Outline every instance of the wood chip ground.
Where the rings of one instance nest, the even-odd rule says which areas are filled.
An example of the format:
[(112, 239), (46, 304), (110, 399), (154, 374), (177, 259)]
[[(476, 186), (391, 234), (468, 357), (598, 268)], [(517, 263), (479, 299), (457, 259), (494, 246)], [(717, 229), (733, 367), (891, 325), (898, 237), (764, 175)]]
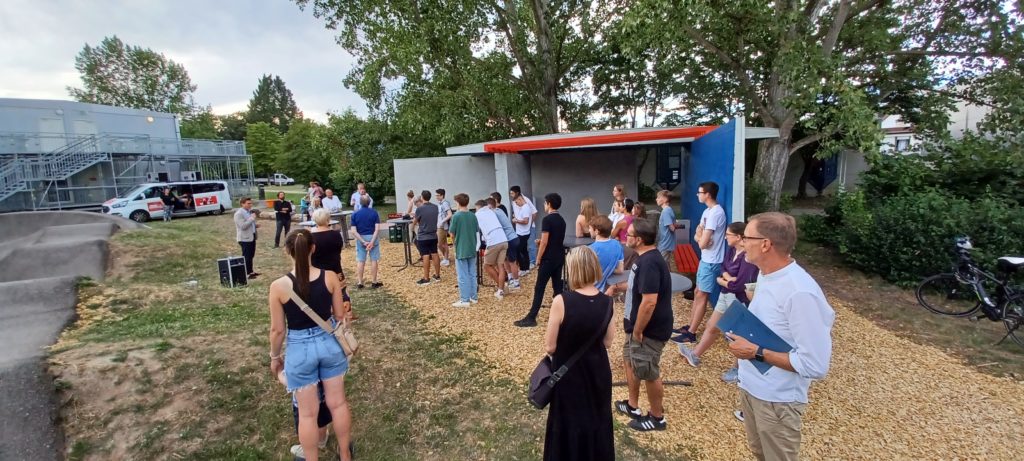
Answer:
[[(813, 384), (803, 429), (802, 459), (1021, 459), (1024, 432), (1024, 383), (980, 373), (935, 348), (914, 344), (858, 315), (837, 299), (829, 299), (838, 314), (833, 331), (834, 349), (830, 372), (825, 380)], [(387, 290), (397, 294), (425, 316), (425, 328), (467, 336), (501, 372), (524, 384), (524, 406), (527, 377), (543, 353), (543, 337), (550, 297), (550, 288), (536, 328), (520, 329), (511, 324), (528, 312), (533, 293), (534, 272), (523, 278), (523, 289), (508, 293), (502, 302), (493, 297), (494, 287), (480, 286), (480, 303), (464, 309), (449, 306), (458, 298), (454, 265), (442, 268), (442, 282), (421, 287), (414, 284), (422, 275), (421, 267), (395, 268), (404, 258), (401, 244), (384, 243), (380, 278)], [(731, 358), (721, 341), (705, 354), (701, 367), (692, 369), (669, 342), (661, 363), (664, 379), (692, 380), (693, 387), (667, 387), (665, 405), (670, 429), (660, 433), (638, 434), (637, 440), (663, 450), (696, 454), (699, 459), (750, 459), (742, 424), (732, 416), (737, 406), (737, 386), (723, 383), (719, 377), (730, 365)], [(620, 333), (610, 351), (614, 381), (623, 380)], [(677, 320), (689, 316), (690, 302), (678, 295), (672, 300)], [(355, 253), (347, 250), (343, 255), (348, 274), (354, 282)], [(626, 398), (625, 387), (614, 387), (613, 398)], [(617, 302), (617, 319), (621, 317), (622, 304)]]

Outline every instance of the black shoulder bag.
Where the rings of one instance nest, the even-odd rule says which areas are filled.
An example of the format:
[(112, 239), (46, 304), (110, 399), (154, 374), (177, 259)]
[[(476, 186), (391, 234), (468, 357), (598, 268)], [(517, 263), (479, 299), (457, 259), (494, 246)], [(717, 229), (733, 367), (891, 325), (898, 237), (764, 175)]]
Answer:
[(543, 409), (550, 403), (555, 385), (582, 356), (585, 351), (596, 341), (603, 337), (613, 314), (612, 300), (610, 299), (604, 328), (600, 329), (564, 364), (558, 370), (554, 371), (551, 356), (545, 355), (535, 368), (530, 377), (528, 392), (528, 399), (531, 404), (538, 409)]

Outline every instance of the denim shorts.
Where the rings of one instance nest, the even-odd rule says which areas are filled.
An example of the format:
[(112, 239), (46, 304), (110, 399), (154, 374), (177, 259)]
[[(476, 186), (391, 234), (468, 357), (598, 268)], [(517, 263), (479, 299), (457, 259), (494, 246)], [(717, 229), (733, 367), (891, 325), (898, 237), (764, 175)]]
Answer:
[(317, 384), (322, 381), (344, 375), (349, 367), (348, 360), (336, 338), (317, 326), (308, 329), (300, 330), (288, 330), (284, 369), (288, 392), (293, 392), (303, 387)]
[[(353, 243), (356, 247), (357, 253), (356, 258), (358, 262), (365, 262), (367, 258), (367, 250), (363, 244), (357, 240)], [(380, 240), (379, 238), (373, 242), (374, 244), (369, 251), (369, 256), (371, 261), (378, 261), (380, 258)], [(372, 238), (372, 234), (368, 235), (360, 235), (361, 238), (367, 241)]]
[(728, 310), (731, 306), (733, 302), (737, 300), (737, 296), (735, 294), (722, 291), (714, 308), (714, 312), (724, 315)]
[(721, 275), (721, 264), (701, 261), (699, 264), (696, 276), (697, 282), (697, 289), (706, 293), (712, 293), (716, 288), (718, 286), (716, 280), (719, 275)]

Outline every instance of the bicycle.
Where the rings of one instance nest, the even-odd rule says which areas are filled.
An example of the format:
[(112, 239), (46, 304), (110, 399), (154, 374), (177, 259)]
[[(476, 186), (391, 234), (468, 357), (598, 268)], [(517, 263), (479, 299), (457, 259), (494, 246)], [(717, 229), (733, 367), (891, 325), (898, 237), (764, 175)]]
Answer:
[(1002, 321), (1007, 330), (1006, 334), (996, 345), (1000, 344), (1008, 337), (1024, 348), (1024, 288), (1010, 285), (1010, 279), (1015, 272), (1024, 269), (1024, 257), (1003, 256), (997, 259), (998, 276), (979, 268), (970, 255), (973, 246), (969, 237), (963, 236), (955, 239), (957, 261), (951, 273), (943, 273), (931, 276), (923, 280), (916, 290), (916, 296), (919, 303), (933, 313), (955, 317), (967, 317), (975, 321), (985, 317), (994, 322)]

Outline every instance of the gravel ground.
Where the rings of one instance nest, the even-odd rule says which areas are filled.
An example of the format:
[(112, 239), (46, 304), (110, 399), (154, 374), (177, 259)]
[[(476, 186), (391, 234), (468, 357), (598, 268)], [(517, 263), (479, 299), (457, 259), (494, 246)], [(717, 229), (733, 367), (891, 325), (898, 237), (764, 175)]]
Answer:
[[(804, 418), (802, 459), (1020, 459), (1024, 435), (1024, 383), (982, 374), (934, 348), (917, 345), (875, 325), (835, 299), (829, 299), (837, 313), (832, 366), (827, 379), (812, 385), (808, 411)], [(480, 303), (464, 310), (449, 306), (457, 297), (455, 267), (442, 268), (443, 282), (421, 287), (415, 285), (423, 270), (414, 266), (401, 271), (391, 265), (403, 260), (402, 245), (384, 243), (380, 277), (386, 289), (401, 296), (427, 317), (425, 328), (467, 335), (498, 371), (524, 382), (524, 397), (527, 378), (543, 352), (543, 336), (547, 309), (542, 309), (537, 328), (520, 329), (511, 325), (528, 311), (534, 284), (533, 273), (523, 278), (523, 288), (498, 301), (493, 295), (494, 287), (480, 287)], [(691, 368), (669, 342), (661, 362), (664, 379), (692, 380), (693, 387), (667, 386), (665, 404), (669, 427), (665, 432), (637, 435), (638, 442), (702, 459), (750, 459), (742, 424), (734, 418), (738, 388), (720, 381), (719, 375), (730, 366), (731, 357), (720, 342), (704, 355), (701, 368)], [(614, 380), (624, 380), (619, 345), (610, 348)], [(690, 303), (679, 296), (673, 301), (677, 318), (688, 314)], [(345, 251), (343, 258), (350, 277), (354, 280), (354, 252)], [(615, 387), (613, 398), (625, 398), (625, 387)], [(621, 317), (621, 302), (616, 309)]]

